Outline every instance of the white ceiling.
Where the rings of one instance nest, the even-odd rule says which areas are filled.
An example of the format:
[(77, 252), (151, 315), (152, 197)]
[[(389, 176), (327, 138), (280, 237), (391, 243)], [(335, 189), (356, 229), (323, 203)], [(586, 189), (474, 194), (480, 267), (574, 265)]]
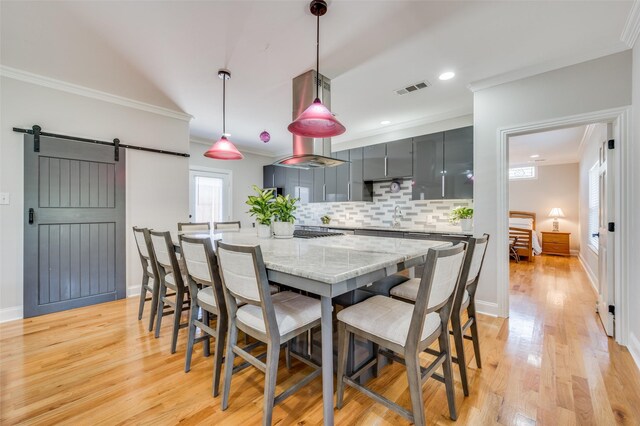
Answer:
[[(191, 136), (216, 140), (221, 132), (221, 84), (216, 71), (226, 66), (233, 75), (227, 86), (227, 130), (241, 149), (281, 154), (290, 151), (291, 135), (285, 130), (291, 119), (291, 79), (315, 66), (315, 19), (308, 11), (308, 1), (83, 1), (31, 2), (1, 1), (1, 64), (192, 114)], [(473, 96), (467, 87), (470, 83), (506, 73), (547, 64), (583, 60), (627, 49), (620, 38), (632, 1), (573, 1), (569, 2), (509, 1), (359, 1), (333, 0), (321, 22), (321, 72), (332, 79), (332, 109), (347, 128), (347, 133), (333, 140), (340, 143), (386, 130), (379, 121), (390, 120), (394, 129), (437, 118), (458, 116), (472, 113)], [(393, 90), (426, 79), (433, 83), (431, 88), (403, 96), (394, 95)], [(438, 75), (447, 69), (457, 72), (453, 81), (438, 81)], [(270, 144), (262, 144), (257, 137), (265, 128), (273, 135)]]
[[(509, 137), (509, 162), (511, 166), (522, 165), (536, 165), (541, 166), (545, 165), (575, 163), (580, 161), (580, 146), (585, 133), (586, 126), (568, 128)], [(531, 158), (532, 154), (540, 156), (536, 158)]]

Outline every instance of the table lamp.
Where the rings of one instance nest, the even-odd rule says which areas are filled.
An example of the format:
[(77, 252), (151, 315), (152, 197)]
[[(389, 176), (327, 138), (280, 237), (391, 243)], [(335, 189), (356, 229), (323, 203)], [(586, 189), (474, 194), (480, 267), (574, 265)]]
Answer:
[(559, 230), (559, 223), (558, 218), (561, 217), (565, 217), (565, 216), (561, 208), (557, 207), (556, 208), (552, 208), (548, 216), (554, 218), (553, 225), (553, 232), (558, 232)]

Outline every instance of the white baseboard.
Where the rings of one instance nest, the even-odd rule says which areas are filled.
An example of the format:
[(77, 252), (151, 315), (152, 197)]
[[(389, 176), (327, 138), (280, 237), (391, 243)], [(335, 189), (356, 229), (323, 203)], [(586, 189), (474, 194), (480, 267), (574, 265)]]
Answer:
[(140, 289), (141, 291), (140, 285), (136, 286), (131, 286), (127, 287), (127, 297), (132, 297), (139, 296), (140, 294)]
[(578, 250), (570, 250), (570, 255), (573, 256), (578, 256), (580, 255), (580, 251)]
[(599, 295), (598, 288), (598, 281), (597, 277), (593, 271), (591, 269), (581, 253), (579, 253), (578, 258), (580, 262), (588, 277), (592, 287), (596, 295)]
[(17, 306), (13, 307), (0, 309), (0, 323), (11, 321), (23, 318), (23, 306)]
[(633, 332), (629, 332), (629, 339), (627, 347), (633, 358), (637, 366), (640, 370), (640, 341)]
[(486, 315), (494, 317), (499, 317), (499, 311), (497, 303), (488, 302), (479, 300), (475, 301), (476, 308), (476, 312)]

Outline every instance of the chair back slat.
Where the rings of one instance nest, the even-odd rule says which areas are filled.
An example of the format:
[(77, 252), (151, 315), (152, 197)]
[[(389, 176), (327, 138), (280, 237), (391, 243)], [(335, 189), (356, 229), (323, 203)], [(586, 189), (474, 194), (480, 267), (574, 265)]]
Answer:
[(469, 273), (467, 279), (467, 285), (471, 283), (477, 279), (479, 275), (486, 251), (488, 244), (488, 234), (483, 237), (475, 240), (475, 243), (470, 266)]
[(449, 299), (453, 293), (458, 282), (465, 253), (463, 251), (454, 255), (440, 258), (437, 260), (430, 293), (428, 307), (433, 308), (441, 305)]
[(212, 283), (213, 281), (204, 244), (201, 242), (192, 243), (181, 239), (181, 245), (182, 255), (186, 265), (189, 275), (197, 279), (205, 282)]
[(210, 224), (209, 222), (197, 223), (189, 223), (179, 222), (178, 225), (178, 231), (184, 232), (188, 232), (209, 231), (210, 229)]
[(151, 231), (151, 239), (157, 263), (167, 269), (173, 269), (172, 254), (175, 258), (175, 252), (171, 249), (171, 254), (167, 246), (165, 235), (165, 233), (158, 233)]
[(260, 302), (259, 282), (254, 265), (254, 259), (252, 253), (246, 253), (228, 250), (218, 246), (217, 254), (219, 258), (221, 273), (225, 287), (235, 296), (253, 302)]
[(133, 227), (134, 235), (138, 249), (140, 253), (145, 259), (149, 259), (150, 255), (149, 256), (149, 251), (145, 237), (145, 231), (149, 231), (145, 228), (139, 228)]
[(240, 230), (241, 228), (241, 222), (239, 221), (235, 221), (231, 222), (218, 222), (214, 223), (214, 230), (224, 231), (227, 230)]

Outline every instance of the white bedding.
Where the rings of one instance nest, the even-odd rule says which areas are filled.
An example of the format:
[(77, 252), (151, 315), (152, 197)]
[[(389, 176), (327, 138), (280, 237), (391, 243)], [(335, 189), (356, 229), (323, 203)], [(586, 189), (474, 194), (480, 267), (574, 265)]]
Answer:
[(541, 247), (537, 233), (533, 228), (533, 220), (526, 218), (509, 218), (509, 226), (526, 229), (533, 230), (532, 235), (532, 249), (534, 255), (540, 255), (542, 251)]

